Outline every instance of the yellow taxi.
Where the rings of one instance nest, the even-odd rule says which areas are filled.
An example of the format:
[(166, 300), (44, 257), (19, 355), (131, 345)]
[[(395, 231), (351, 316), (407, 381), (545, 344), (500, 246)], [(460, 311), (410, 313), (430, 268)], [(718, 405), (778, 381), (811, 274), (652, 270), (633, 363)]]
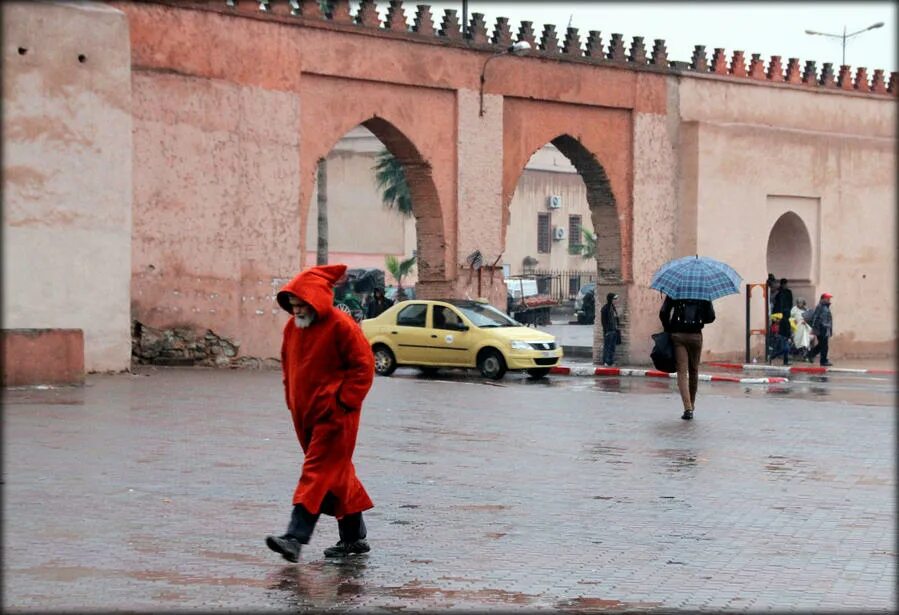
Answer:
[(416, 366), (428, 371), (443, 367), (462, 368), (478, 368), (484, 377), (497, 380), (502, 378), (507, 370), (525, 370), (533, 378), (545, 377), (562, 358), (562, 350), (552, 335), (522, 325), (489, 304), (477, 301), (452, 299), (448, 300), (418, 300), (404, 301), (391, 307), (376, 318), (362, 320), (361, 327), (373, 350), (376, 373), (386, 376), (392, 374), (398, 366)]

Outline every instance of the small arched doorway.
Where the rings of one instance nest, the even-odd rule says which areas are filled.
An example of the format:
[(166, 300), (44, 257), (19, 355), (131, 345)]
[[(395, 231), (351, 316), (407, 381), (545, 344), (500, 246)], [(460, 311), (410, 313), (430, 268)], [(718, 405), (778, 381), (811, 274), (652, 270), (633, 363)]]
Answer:
[(813, 279), (813, 255), (811, 238), (807, 227), (799, 215), (792, 211), (788, 211), (779, 217), (772, 227), (768, 239), (766, 254), (767, 271), (774, 275), (776, 279), (788, 278), (795, 299), (802, 297), (808, 300), (812, 306), (815, 302), (815, 285), (817, 281)]

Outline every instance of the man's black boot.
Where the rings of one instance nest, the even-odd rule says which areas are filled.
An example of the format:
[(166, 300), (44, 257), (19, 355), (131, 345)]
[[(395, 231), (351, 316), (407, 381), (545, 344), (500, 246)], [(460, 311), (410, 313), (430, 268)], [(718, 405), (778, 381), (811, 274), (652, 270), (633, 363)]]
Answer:
[(370, 547), (365, 538), (349, 542), (339, 541), (337, 544), (324, 550), (325, 557), (343, 557), (355, 554), (360, 554), (370, 552)]
[(274, 536), (270, 535), (266, 537), (266, 543), (269, 548), (274, 551), (281, 554), (284, 559), (290, 562), (298, 562), (302, 546), (301, 542), (296, 538), (287, 534), (280, 536)]
[(266, 536), (266, 544), (270, 549), (280, 554), (288, 561), (297, 563), (301, 551), (302, 545), (308, 543), (320, 514), (309, 513), (302, 504), (296, 504), (292, 510), (291, 519), (286, 533), (280, 536)]
[(347, 515), (338, 520), (339, 542), (332, 547), (325, 549), (324, 554), (327, 557), (344, 557), (349, 555), (366, 553), (370, 551), (370, 547), (365, 539), (367, 535), (367, 531), (362, 514), (361, 512)]

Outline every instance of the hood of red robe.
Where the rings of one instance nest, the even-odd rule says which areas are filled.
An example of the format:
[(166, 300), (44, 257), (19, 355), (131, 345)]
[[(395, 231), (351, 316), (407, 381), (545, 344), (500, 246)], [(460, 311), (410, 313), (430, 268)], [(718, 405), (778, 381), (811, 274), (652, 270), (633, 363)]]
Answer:
[(347, 266), (342, 264), (316, 266), (305, 269), (281, 288), (277, 295), (277, 303), (288, 313), (293, 314), (288, 297), (292, 294), (312, 307), (316, 313), (318, 319), (327, 317), (334, 300), (334, 286), (346, 274)]

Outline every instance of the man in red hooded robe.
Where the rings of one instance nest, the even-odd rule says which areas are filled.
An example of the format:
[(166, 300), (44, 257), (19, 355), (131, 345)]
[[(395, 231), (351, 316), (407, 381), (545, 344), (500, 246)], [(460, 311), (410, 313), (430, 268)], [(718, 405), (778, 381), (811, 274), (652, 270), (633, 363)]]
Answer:
[(356, 474), (352, 461), (360, 420), (362, 403), (373, 382), (374, 366), (372, 351), (359, 326), (351, 316), (333, 307), (333, 287), (346, 273), (346, 265), (326, 265), (306, 269), (285, 285), (277, 295), (278, 304), (293, 316), (284, 327), (281, 355), (286, 404), (291, 413), (297, 437), (305, 456), (299, 481), (293, 496), (293, 510), (287, 532), (280, 536), (268, 536), (265, 544), (291, 562), (298, 561), (301, 545), (308, 543), (320, 513), (337, 517), (340, 541), (324, 551), (327, 558), (369, 552), (362, 512), (374, 506)]

